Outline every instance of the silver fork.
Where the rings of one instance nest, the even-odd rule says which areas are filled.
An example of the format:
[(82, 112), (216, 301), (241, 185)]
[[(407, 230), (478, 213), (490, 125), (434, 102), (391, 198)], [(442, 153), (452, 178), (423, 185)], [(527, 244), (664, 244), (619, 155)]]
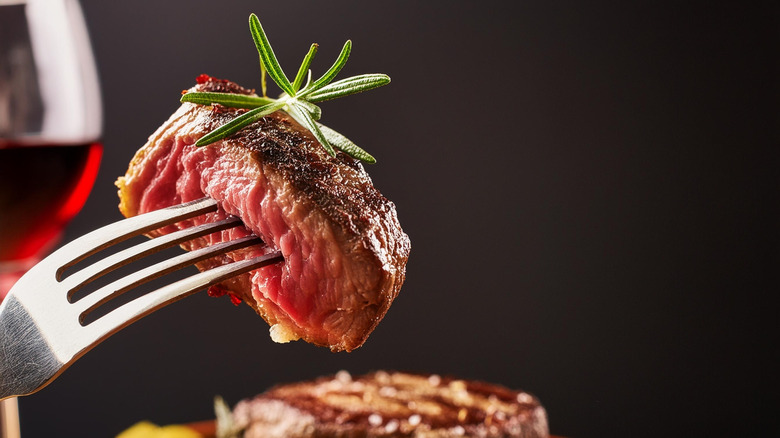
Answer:
[(161, 227), (217, 210), (217, 203), (209, 198), (199, 200), (155, 211), (113, 223), (83, 236), (63, 246), (29, 270), (14, 286), (0, 306), (0, 399), (34, 393), (50, 383), (75, 361), (109, 336), (150, 313), (197, 291), (243, 273), (284, 260), (278, 251), (254, 258), (222, 265), (165, 285), (118, 307), (93, 321), (86, 321), (85, 317), (97, 308), (123, 293), (153, 279), (188, 265), (241, 248), (262, 243), (258, 237), (250, 236), (188, 252), (141, 269), (114, 281), (75, 301), (74, 293), (82, 287), (111, 271), (148, 255), (189, 240), (241, 225), (241, 221), (235, 218), (199, 225), (145, 241), (104, 258), (65, 277), (64, 272), (89, 256), (125, 240)]

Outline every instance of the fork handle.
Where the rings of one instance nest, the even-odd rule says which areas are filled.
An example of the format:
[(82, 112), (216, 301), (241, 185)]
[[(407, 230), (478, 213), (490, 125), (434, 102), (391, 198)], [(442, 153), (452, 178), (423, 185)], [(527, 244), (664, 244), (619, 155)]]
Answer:
[(0, 438), (21, 438), (17, 397), (5, 399), (0, 401)]

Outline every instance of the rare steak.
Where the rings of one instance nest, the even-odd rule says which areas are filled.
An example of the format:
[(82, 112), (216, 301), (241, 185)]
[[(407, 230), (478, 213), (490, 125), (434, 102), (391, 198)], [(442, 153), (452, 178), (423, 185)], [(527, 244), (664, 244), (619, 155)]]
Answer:
[[(234, 118), (246, 110), (184, 103), (149, 139), (133, 158), (125, 176), (118, 179), (121, 212), (127, 217), (208, 196), (217, 201), (220, 207), (217, 212), (179, 223), (156, 232), (164, 234), (181, 228), (234, 215), (243, 221), (245, 227), (215, 233), (182, 246), (189, 250), (254, 233), (267, 244), (242, 250), (199, 264), (200, 269), (277, 250), (283, 253), (285, 262), (259, 269), (224, 282), (210, 290), (211, 295), (230, 294), (234, 300), (243, 299), (271, 325), (271, 337), (280, 342), (300, 339), (338, 351), (350, 351), (360, 346), (384, 316), (403, 283), (410, 244), (398, 221), (394, 204), (379, 193), (360, 162), (340, 152), (334, 158), (328, 155), (311, 134), (281, 110), (269, 115), (230, 137), (204, 147), (193, 146), (200, 137)], [(253, 93), (232, 82), (210, 78), (203, 75), (191, 91)]]

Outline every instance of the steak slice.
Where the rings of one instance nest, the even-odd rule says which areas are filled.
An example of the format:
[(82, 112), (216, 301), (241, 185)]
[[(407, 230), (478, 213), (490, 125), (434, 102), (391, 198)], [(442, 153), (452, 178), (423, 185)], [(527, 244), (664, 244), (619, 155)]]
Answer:
[[(184, 103), (149, 139), (133, 158), (125, 176), (118, 179), (121, 212), (128, 217), (207, 196), (217, 201), (220, 207), (217, 212), (169, 226), (155, 233), (163, 234), (204, 222), (210, 222), (232, 215), (240, 217), (245, 227), (213, 234), (182, 245), (189, 250), (254, 233), (266, 243), (266, 247), (251, 247), (197, 265), (201, 269), (278, 250), (283, 254), (285, 262), (259, 269), (224, 282), (208, 291), (214, 295), (229, 294), (246, 302), (271, 325), (271, 337), (278, 342), (300, 339), (338, 351), (350, 351), (360, 346), (384, 316), (403, 283), (410, 244), (398, 221), (394, 204), (381, 195), (360, 163), (340, 151), (335, 158), (328, 155), (310, 132), (279, 110), (228, 138), (204, 147), (193, 146), (201, 136), (241, 114), (246, 110)], [(202, 76), (190, 91), (253, 93), (232, 82)]]
[(243, 432), (243, 438), (265, 437), (311, 438), (358, 437), (506, 437), (545, 438), (549, 436), (546, 412), (537, 399), (526, 392), (514, 391), (498, 385), (439, 376), (382, 371), (354, 378), (342, 370), (337, 375), (306, 382), (277, 386), (258, 396), (239, 402), (233, 411), (232, 427)]

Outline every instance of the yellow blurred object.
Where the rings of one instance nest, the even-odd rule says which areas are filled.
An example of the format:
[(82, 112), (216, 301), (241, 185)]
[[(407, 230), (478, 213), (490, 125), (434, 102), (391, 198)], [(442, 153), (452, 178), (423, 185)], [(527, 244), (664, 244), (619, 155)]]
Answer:
[(119, 434), (116, 438), (200, 438), (203, 436), (188, 427), (178, 425), (158, 426), (148, 421), (144, 421), (136, 424)]

